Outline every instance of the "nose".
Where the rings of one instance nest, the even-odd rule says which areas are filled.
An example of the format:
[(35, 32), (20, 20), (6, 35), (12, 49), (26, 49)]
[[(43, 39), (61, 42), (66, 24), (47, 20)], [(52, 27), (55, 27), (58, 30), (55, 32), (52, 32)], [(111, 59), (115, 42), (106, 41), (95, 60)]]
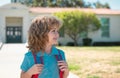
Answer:
[(55, 33), (55, 34), (58, 38), (59, 36), (59, 34), (57, 30)]

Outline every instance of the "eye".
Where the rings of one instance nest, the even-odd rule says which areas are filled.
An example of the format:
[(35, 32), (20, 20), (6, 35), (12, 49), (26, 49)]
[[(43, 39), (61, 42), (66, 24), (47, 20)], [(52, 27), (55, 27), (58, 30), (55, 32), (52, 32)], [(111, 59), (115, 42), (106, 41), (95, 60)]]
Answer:
[(52, 32), (55, 32), (55, 30), (52, 30)]
[(58, 29), (57, 32), (59, 33)]

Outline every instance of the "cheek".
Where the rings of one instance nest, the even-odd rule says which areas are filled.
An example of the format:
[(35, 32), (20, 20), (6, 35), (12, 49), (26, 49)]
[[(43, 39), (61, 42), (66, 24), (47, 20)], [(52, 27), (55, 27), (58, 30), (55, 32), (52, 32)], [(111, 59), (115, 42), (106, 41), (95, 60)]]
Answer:
[(48, 41), (50, 41), (54, 38), (52, 36), (48, 36)]

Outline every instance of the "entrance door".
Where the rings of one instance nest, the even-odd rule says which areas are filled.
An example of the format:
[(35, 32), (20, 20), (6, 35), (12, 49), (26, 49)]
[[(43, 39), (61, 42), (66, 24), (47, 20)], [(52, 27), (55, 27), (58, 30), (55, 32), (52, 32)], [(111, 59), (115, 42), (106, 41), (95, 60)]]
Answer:
[(22, 27), (21, 26), (17, 27), (19, 26), (15, 27), (13, 27), (9, 26), (11, 27), (6, 27), (6, 42), (9, 43), (21, 43), (22, 41)]

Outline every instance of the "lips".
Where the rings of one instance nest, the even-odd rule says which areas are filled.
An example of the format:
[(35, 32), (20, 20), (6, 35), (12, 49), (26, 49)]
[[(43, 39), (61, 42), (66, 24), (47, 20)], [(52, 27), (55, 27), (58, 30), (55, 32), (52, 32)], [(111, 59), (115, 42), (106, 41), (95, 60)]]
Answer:
[(53, 40), (57, 40), (57, 38), (53, 38)]

